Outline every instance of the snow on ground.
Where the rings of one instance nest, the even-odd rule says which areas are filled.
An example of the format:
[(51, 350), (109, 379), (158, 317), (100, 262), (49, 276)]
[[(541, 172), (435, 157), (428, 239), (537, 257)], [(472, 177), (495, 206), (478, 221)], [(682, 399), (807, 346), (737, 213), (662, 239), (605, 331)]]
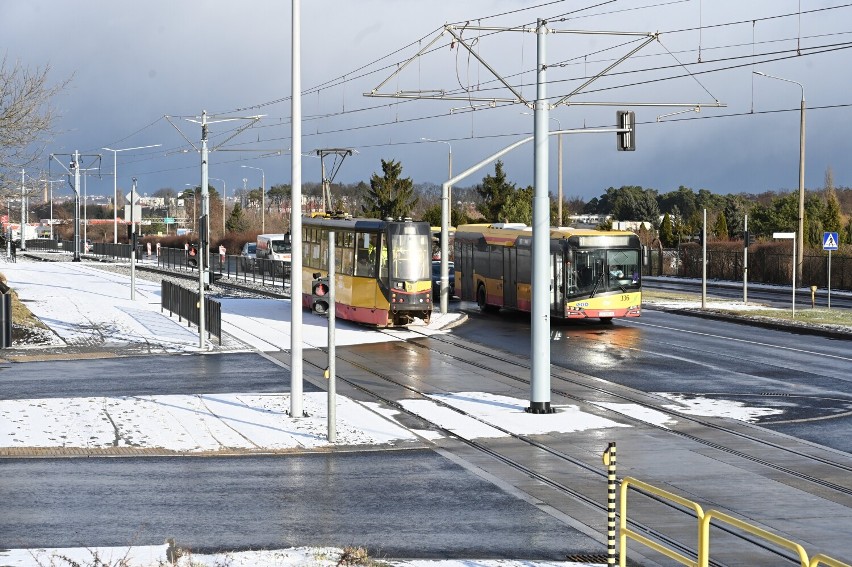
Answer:
[[(327, 394), (304, 394), (304, 406), (311, 418), (288, 419), (289, 394), (231, 393), (217, 394), (0, 400), (0, 447), (147, 447), (189, 452), (250, 448), (254, 449), (311, 448), (327, 445)], [(106, 347), (145, 343), (152, 352), (199, 352), (197, 330), (160, 311), (160, 285), (137, 277), (135, 299), (130, 299), (129, 278), (82, 263), (21, 262), (2, 265), (3, 273), (29, 309), (56, 333), (51, 348), (63, 345)], [(629, 426), (582, 410), (576, 405), (556, 406), (559, 411), (543, 420), (523, 412), (529, 401), (479, 392), (432, 394), (431, 399), (402, 401), (406, 409), (465, 438), (497, 437), (509, 434), (564, 433)], [(290, 301), (269, 299), (223, 299), (222, 304), (223, 329), (228, 335), (221, 348), (212, 340), (206, 351), (272, 351), (290, 348)], [(338, 444), (389, 444), (416, 438), (435, 439), (441, 433), (406, 429), (395, 420), (396, 411), (371, 403), (360, 403), (338, 395), (336, 408)], [(165, 546), (129, 548), (0, 550), (0, 563), (10, 567), (72, 564), (58, 557), (62, 556), (85, 565), (96, 556), (110, 563), (127, 556), (129, 567), (153, 567), (165, 558)], [(292, 549), (191, 556), (193, 565), (280, 566), (338, 565), (341, 550), (331, 548)], [(416, 328), (419, 333), (400, 331), (385, 333), (338, 321), (336, 337), (337, 345), (399, 340), (425, 333), (439, 333), (459, 315), (434, 315), (430, 325)], [(749, 408), (740, 403), (668, 395), (674, 410), (697, 415), (716, 415), (751, 420), (770, 410)], [(398, 567), (545, 567), (577, 563), (467, 560), (387, 562)], [(302, 334), (305, 348), (321, 348), (327, 345), (327, 319), (304, 312)], [(649, 424), (664, 426), (675, 422), (663, 414), (634, 404), (595, 404)]]
[[(95, 557), (101, 561), (98, 565), (121, 565), (125, 567), (161, 567), (166, 564), (166, 545), (139, 547), (38, 549), (28, 550), (0, 550), (0, 559), (4, 567), (18, 567), (80, 565), (93, 565)], [(214, 567), (226, 565), (230, 567), (335, 567), (339, 565), (344, 550), (338, 548), (293, 548), (274, 550), (244, 551), (212, 554), (186, 554), (177, 563), (177, 567)], [(565, 562), (543, 562), (504, 560), (419, 560), (397, 561), (374, 558), (391, 567), (536, 567), (591, 566), (592, 564)], [(123, 559), (127, 562), (119, 563)]]

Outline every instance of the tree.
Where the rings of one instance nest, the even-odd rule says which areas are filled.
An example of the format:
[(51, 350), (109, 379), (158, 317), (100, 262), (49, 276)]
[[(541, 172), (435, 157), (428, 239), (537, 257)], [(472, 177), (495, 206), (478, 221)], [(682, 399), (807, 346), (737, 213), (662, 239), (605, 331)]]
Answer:
[(534, 195), (534, 187), (528, 186), (527, 188), (513, 191), (508, 197), (506, 202), (500, 211), (499, 217), (509, 222), (522, 223), (528, 226), (532, 225), (533, 215), (532, 206)]
[(291, 186), (286, 184), (279, 184), (277, 185), (273, 185), (267, 193), (270, 209), (274, 206), (279, 213), (281, 212), (282, 206), (285, 203), (289, 200), (291, 193)]
[(52, 86), (48, 85), (49, 65), (41, 68), (27, 69), (17, 62), (9, 68), (5, 55), (0, 62), (0, 184), (5, 185), (4, 181), (12, 181), (3, 179), (4, 170), (26, 166), (43, 156), (43, 146), (52, 134), (55, 121), (58, 117), (50, 105), (51, 99), (68, 85), (70, 78), (62, 81)]
[(713, 233), (716, 239), (721, 240), (728, 240), (729, 238), (728, 227), (725, 215), (722, 211), (717, 216), (714, 225), (713, 229)]
[(669, 213), (665, 213), (660, 228), (660, 239), (664, 247), (671, 247), (675, 245), (677, 241), (675, 237), (673, 224)]
[(500, 222), (506, 220), (501, 214), (510, 197), (515, 191), (515, 184), (507, 182), (502, 160), (495, 161), (495, 172), (493, 178), (489, 173), (483, 180), (481, 184), (476, 186), (476, 192), (484, 201), (476, 208), (485, 218), (485, 222)]
[(842, 226), (842, 220), (840, 204), (834, 186), (832, 169), (828, 168), (825, 175), (825, 205), (822, 220), (823, 229), (828, 232), (839, 232)]
[(369, 191), (365, 195), (362, 209), (366, 216), (376, 218), (401, 218), (409, 216), (419, 200), (413, 193), (413, 182), (411, 178), (401, 178), (402, 170), (402, 163), (392, 160), (381, 160), (383, 176), (374, 173), (371, 178)]
[(249, 228), (249, 223), (244, 214), (239, 202), (236, 202), (230, 215), (226, 222), (226, 231), (239, 233), (247, 231)]

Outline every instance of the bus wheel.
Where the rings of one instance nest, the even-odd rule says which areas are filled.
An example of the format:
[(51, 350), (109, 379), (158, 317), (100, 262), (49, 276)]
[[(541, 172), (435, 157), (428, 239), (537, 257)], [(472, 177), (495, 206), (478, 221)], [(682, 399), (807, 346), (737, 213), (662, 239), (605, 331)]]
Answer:
[(489, 310), (488, 306), (486, 302), (486, 291), (484, 285), (479, 285), (477, 292), (477, 303), (479, 308), (481, 312), (488, 312)]

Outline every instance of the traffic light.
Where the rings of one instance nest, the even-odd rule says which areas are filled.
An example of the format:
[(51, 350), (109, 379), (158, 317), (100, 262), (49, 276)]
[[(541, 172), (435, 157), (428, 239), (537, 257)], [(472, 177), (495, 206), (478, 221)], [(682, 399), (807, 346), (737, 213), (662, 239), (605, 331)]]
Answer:
[(744, 231), (744, 248), (748, 248), (752, 242), (752, 235), (748, 232), (750, 231)]
[(617, 132), (617, 147), (618, 151), (635, 151), (635, 115), (633, 111), (617, 111), (616, 122), (616, 127), (620, 129), (629, 129), (625, 132)]
[(198, 266), (198, 248), (196, 244), (190, 244), (188, 250), (187, 265), (194, 268)]
[(328, 277), (319, 277), (319, 274), (314, 274), (314, 279), (312, 283), (312, 294), (311, 309), (313, 313), (320, 314), (326, 314), (329, 309), (329, 297), (328, 299), (329, 290)]

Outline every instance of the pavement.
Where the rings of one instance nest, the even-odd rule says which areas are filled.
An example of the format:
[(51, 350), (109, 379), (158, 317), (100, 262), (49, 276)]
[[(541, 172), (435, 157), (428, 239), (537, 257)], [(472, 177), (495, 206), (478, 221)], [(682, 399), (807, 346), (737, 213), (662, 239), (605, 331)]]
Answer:
[[(631, 476), (655, 482), (676, 493), (734, 513), (805, 545), (809, 552), (835, 552), (840, 556), (852, 557), (852, 542), (838, 541), (836, 526), (852, 527), (852, 506), (815, 495), (800, 483), (782, 481), (747, 459), (722, 455), (683, 438), (674, 441), (668, 430), (695, 426), (668, 422), (662, 428), (647, 415), (632, 414), (626, 404), (594, 407), (555, 397), (553, 403), (561, 409), (555, 416), (567, 424), (549, 423), (548, 431), (524, 430), (525, 394), (509, 391), (491, 376), (477, 376), (464, 385), (467, 391), (441, 396), (441, 402), (459, 407), (473, 417), (466, 423), (447, 423), (444, 407), (425, 405), (417, 411), (422, 418), (455, 431), (462, 438), (494, 435), (495, 430), (515, 428), (519, 434), (541, 436), (546, 443), (599, 465), (601, 440), (618, 435), (620, 456), (628, 463)], [(137, 280), (136, 298), (129, 297), (127, 278), (84, 263), (49, 264), (20, 261), (0, 268), (26, 305), (52, 329), (49, 344), (16, 346), (4, 352), (6, 363), (30, 361), (46, 351), (54, 358), (80, 359), (99, 351), (115, 357), (130, 354), (205, 354), (213, 352), (252, 352), (269, 354), (290, 348), (288, 304), (282, 300), (223, 300), (223, 344), (210, 341), (201, 349), (196, 332), (159, 309), (159, 284)], [(222, 435), (221, 424), (248, 423), (236, 433), (258, 448), (286, 447), (285, 437), (320, 447), (324, 433), (322, 399), (313, 400), (318, 421), (300, 429), (279, 426), (281, 436), (268, 440), (269, 426), (256, 420), (261, 409), (274, 419), (286, 412), (289, 399), (286, 392), (259, 395), (243, 391), (215, 397), (201, 392), (184, 398), (136, 397), (131, 401), (117, 397), (99, 397), (89, 400), (63, 398), (52, 405), (43, 399), (5, 400), (0, 405), (0, 449), (63, 452), (68, 443), (28, 437), (40, 435), (39, 423), (58, 421), (91, 437), (90, 445), (99, 445), (98, 434), (113, 441), (116, 429), (131, 431), (134, 441), (147, 436), (152, 442), (141, 447), (113, 446), (110, 451), (168, 450), (183, 454), (213, 450), (196, 439), (191, 446), (172, 447), (143, 428), (149, 420), (160, 424), (160, 432), (181, 428), (185, 413), (195, 414), (201, 427)], [(354, 433), (348, 443), (388, 447), (411, 437), (422, 443), (436, 442), (444, 455), (465, 463), (541, 507), (546, 501), (567, 524), (604, 544), (597, 513), (586, 519), (587, 512), (570, 503), (558, 504), (548, 489), (521, 477), (508, 482), (505, 471), (446, 439), (430, 438), (428, 432), (408, 429), (379, 407), (354, 402), (337, 413), (344, 427)], [(785, 436), (759, 430), (777, 445), (795, 446), (805, 453), (818, 455), (827, 462), (852, 461), (849, 456)], [(307, 349), (324, 348), (328, 338), (325, 318), (305, 315), (302, 335)], [(393, 337), (383, 333), (369, 333), (342, 325), (336, 344), (360, 345), (367, 341), (406, 340), (404, 331)], [(410, 336), (445, 332), (462, 318), (458, 313), (435, 317)], [(97, 420), (84, 421), (83, 416), (96, 415), (102, 409), (112, 415), (127, 415), (126, 422), (99, 432)], [(153, 405), (172, 407), (172, 421), (166, 413), (154, 415)], [(632, 551), (645, 565), (657, 565), (649, 556)], [(599, 479), (584, 489), (589, 494), (601, 488)], [(758, 428), (740, 424), (741, 429), (754, 436)], [(436, 391), (452, 392), (457, 386), (446, 384)], [(814, 474), (828, 477), (831, 473), (815, 467)], [(363, 435), (379, 429), (384, 437)], [(743, 448), (745, 453), (772, 449)], [(828, 518), (835, 528), (827, 528), (824, 521)], [(778, 459), (778, 455), (766, 454), (768, 460)], [(694, 527), (684, 529), (694, 538)], [(486, 565), (467, 561), (463, 565)], [(728, 428), (730, 420), (719, 420)]]

